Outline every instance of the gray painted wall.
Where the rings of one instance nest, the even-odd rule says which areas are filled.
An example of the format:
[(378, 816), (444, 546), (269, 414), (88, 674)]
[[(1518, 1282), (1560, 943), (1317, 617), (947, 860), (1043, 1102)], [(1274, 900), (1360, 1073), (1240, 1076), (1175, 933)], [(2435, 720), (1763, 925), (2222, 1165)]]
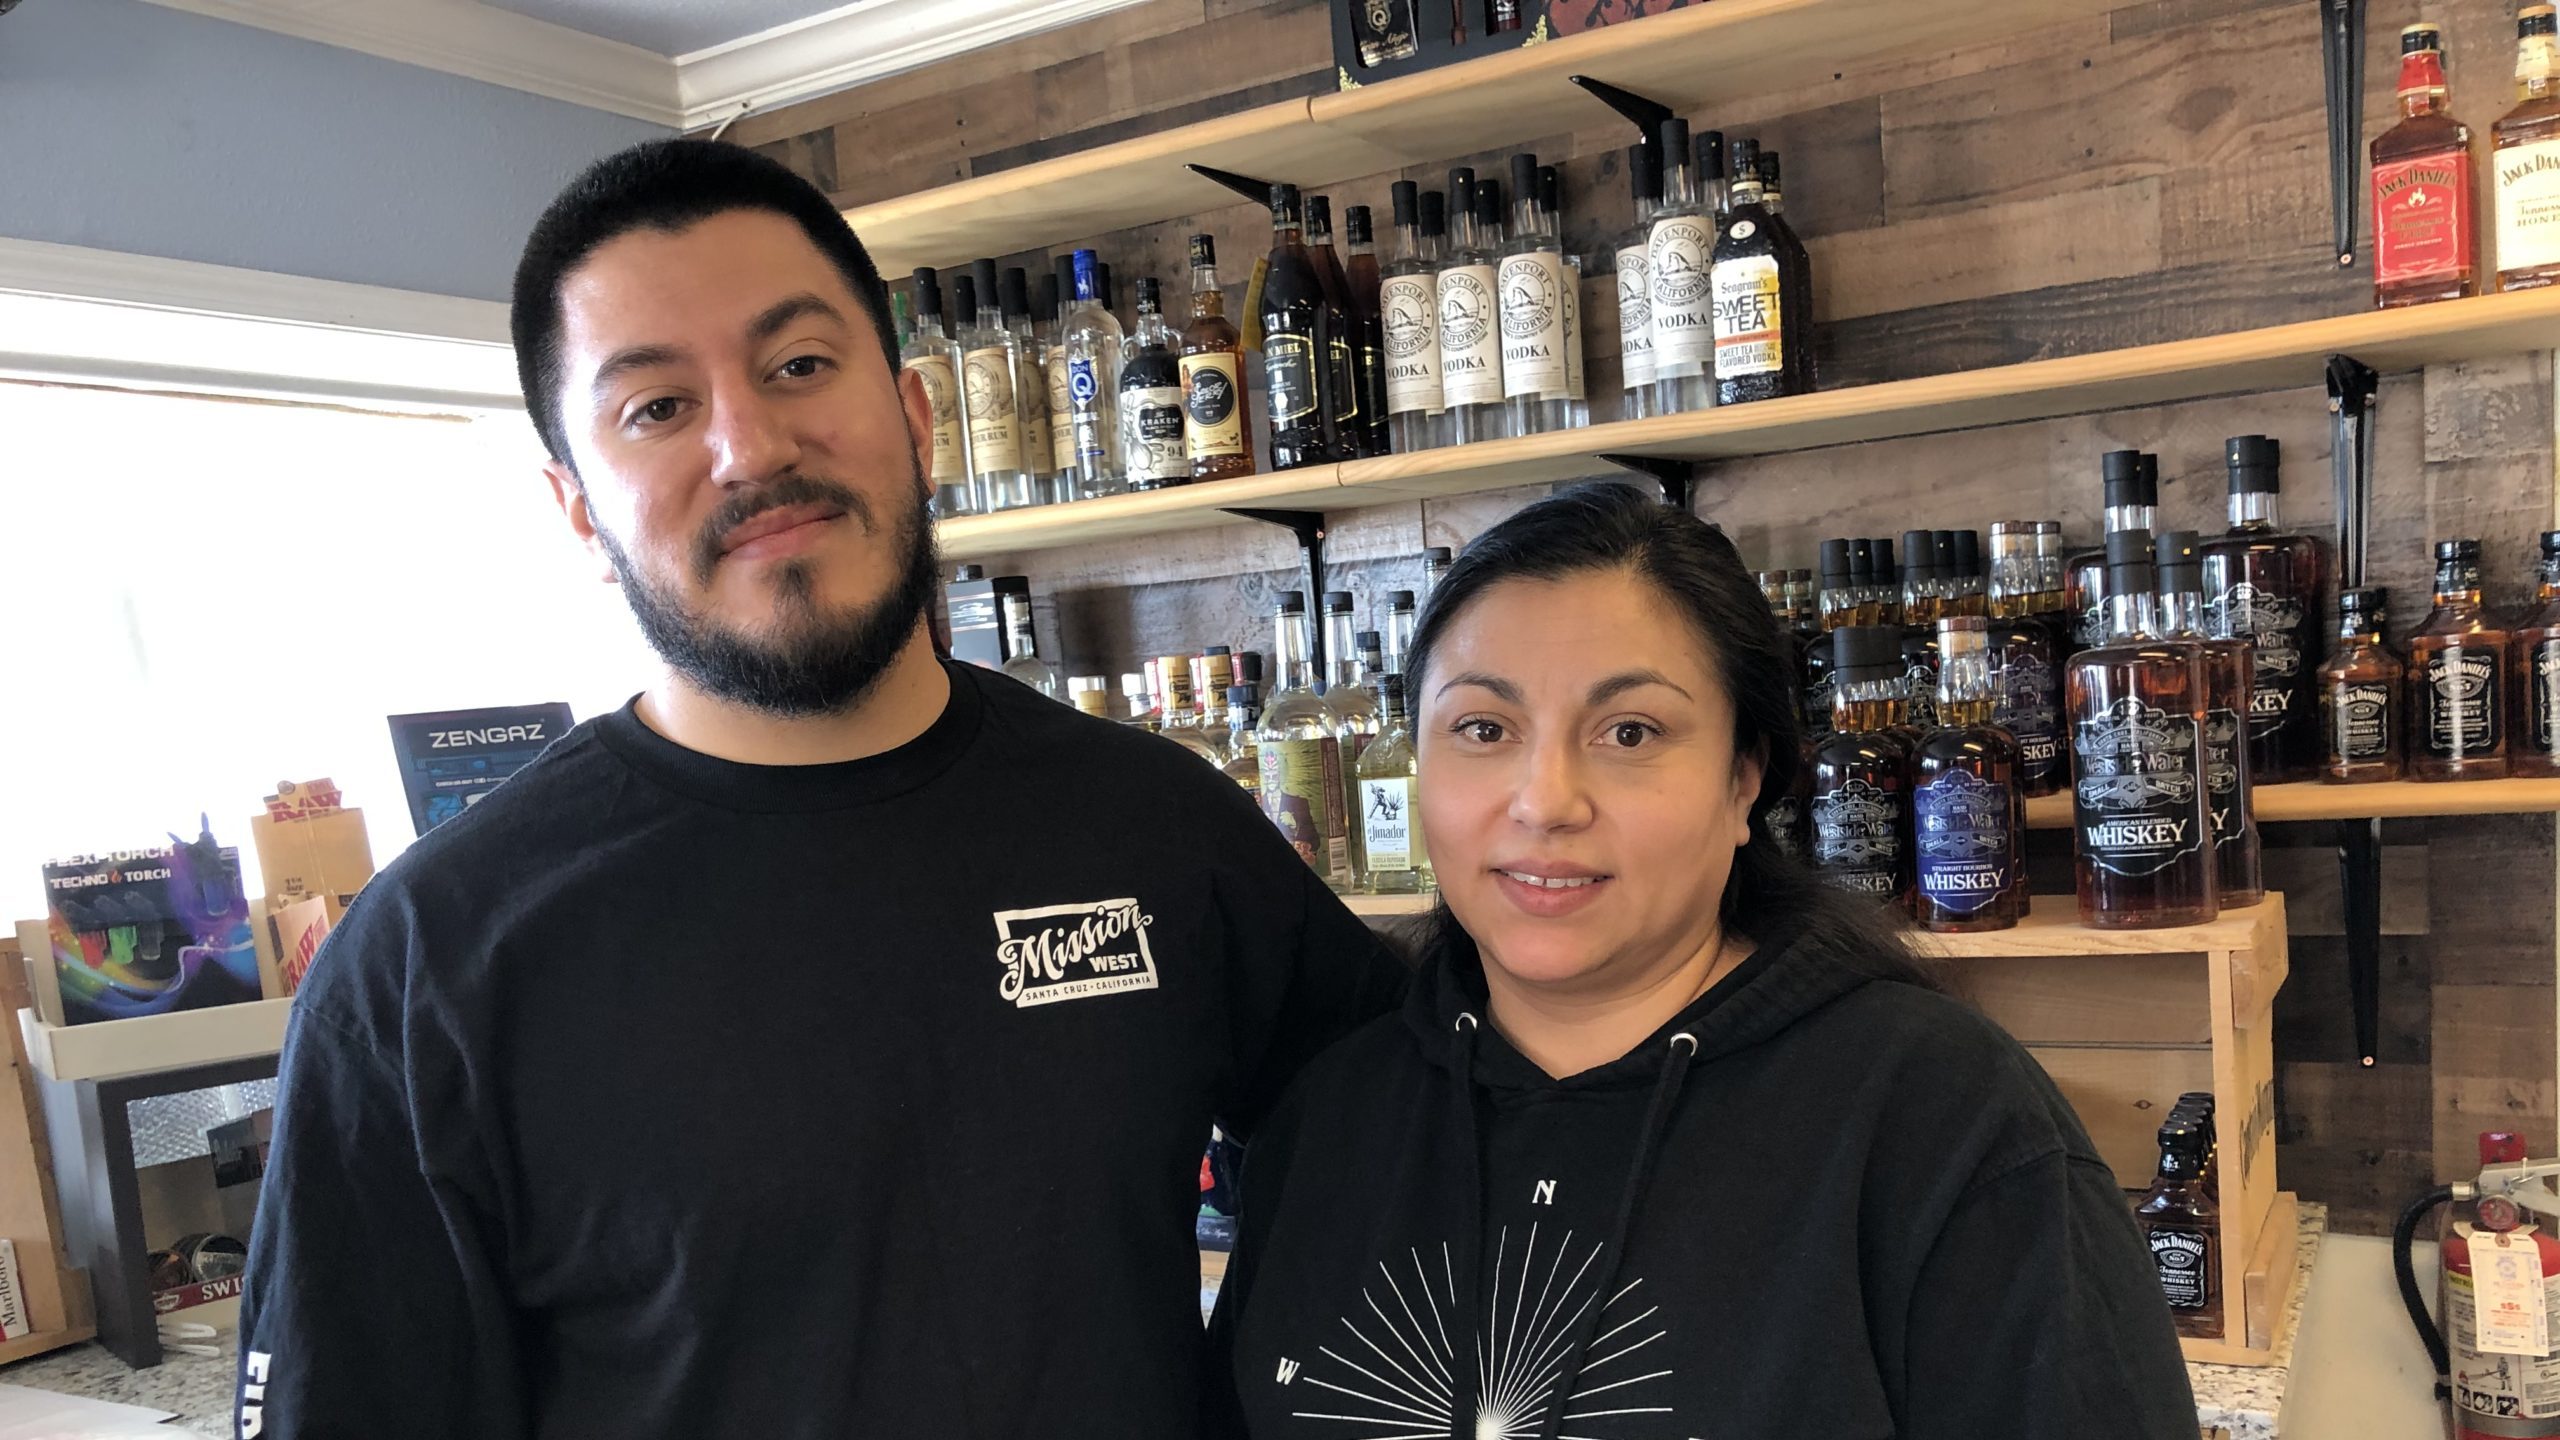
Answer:
[(482, 299), (504, 300), (521, 239), (559, 185), (586, 161), (638, 140), (671, 132), (646, 122), (133, 0), (29, 0), (0, 21), (0, 235)]

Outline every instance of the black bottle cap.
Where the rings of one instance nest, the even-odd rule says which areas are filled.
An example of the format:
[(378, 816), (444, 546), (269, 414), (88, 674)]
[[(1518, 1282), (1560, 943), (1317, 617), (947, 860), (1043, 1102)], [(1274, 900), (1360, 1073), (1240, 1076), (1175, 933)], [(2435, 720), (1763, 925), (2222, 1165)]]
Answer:
[(1627, 153), (1632, 195), (1637, 201), (1659, 201), (1662, 193), (1662, 168), (1659, 149), (1653, 142), (1642, 142), (1629, 147)]
[(1233, 656), (1231, 647), (1224, 645), (1212, 645), (1204, 648), (1202, 652), (1204, 657), (1223, 656)]
[(2132, 529), (2112, 532), (2104, 540), (2109, 593), (2126, 595), (2152, 593), (2156, 577), (2152, 533), (2146, 530)]
[(1400, 675), (1389, 673), (1379, 677), (1379, 683), (1383, 700), (1389, 708), (1400, 708), (1405, 700), (1404, 678)]
[(2157, 507), (2156, 461), (2151, 456), (2135, 451), (2116, 451), (2107, 453), (2102, 462), (2104, 478), (2104, 503), (2106, 508), (2131, 507)]
[(1899, 573), (1894, 543), (1890, 538), (1878, 537), (1871, 542), (1871, 551), (1873, 558), (1873, 573), (1878, 580), (1888, 580), (1897, 578)]
[(1504, 211), (1503, 187), (1499, 181), (1487, 179), (1478, 183), (1474, 192), (1473, 214), (1478, 226), (1497, 226), (1502, 223)]
[(1332, 214), (1329, 197), (1320, 194), (1305, 197), (1306, 228), (1312, 233), (1330, 235), (1332, 228)]
[(1915, 529), (1904, 531), (1901, 540), (1901, 549), (1906, 561), (1906, 569), (1914, 560), (1926, 560), (1932, 556), (1931, 531)]
[(1068, 254), (1052, 256), (1052, 276), (1055, 281), (1062, 306), (1072, 304), (1077, 294), (1073, 256)]
[(1225, 689), (1225, 697), (1231, 711), (1251, 708), (1256, 703), (1256, 687), (1249, 684), (1231, 685)]
[(1904, 673), (1901, 650), (1901, 632), (1897, 627), (1875, 626), (1846, 626), (1833, 631), (1834, 674), (1844, 683), (1892, 678)]
[(1135, 283), (1136, 302), (1140, 310), (1161, 310), (1161, 287), (1157, 277), (1140, 277)]
[(2162, 593), (2181, 594), (2200, 591), (2202, 587), (2202, 573), (2199, 537), (2195, 531), (2161, 531), (2153, 540), (2153, 555)]
[(1117, 310), (1117, 293), (1111, 265), (1107, 262), (1098, 262), (1095, 267), (1096, 282), (1102, 306), (1107, 310)]
[(1390, 612), (1413, 610), (1416, 606), (1416, 594), (1410, 590), (1396, 590), (1389, 593)]
[(1381, 632), (1374, 630), (1355, 631), (1354, 640), (1355, 646), (1363, 650), (1377, 648), (1382, 644)]
[(1764, 185), (1770, 188), (1782, 188), (1780, 182), (1781, 166), (1779, 152), (1769, 151), (1761, 154), (1758, 170), (1758, 177)]
[(2109, 485), (2131, 481), (2138, 478), (2141, 451), (2128, 449), (2108, 451), (2101, 458), (2102, 481)]
[(1443, 546), (1427, 547), (1422, 554), (1426, 565), (1433, 564), (1447, 565), (1453, 557), (1452, 548)]
[(1541, 166), (1537, 177), (1540, 208), (1551, 216), (1561, 216), (1561, 179), (1559, 169), (1554, 166)]
[(1757, 180), (1760, 151), (1757, 139), (1744, 137), (1733, 140), (1729, 147), (1731, 173), (1737, 177)]
[(2418, 23), (2405, 27), (2401, 33), (2401, 51), (2404, 56), (2429, 51), (2441, 51), (2441, 29), (2433, 23)]
[(1210, 234), (1203, 233), (1190, 236), (1188, 241), (1189, 261), (1193, 268), (1214, 267), (1216, 263), (1214, 239)]
[(1305, 594), (1301, 591), (1291, 590), (1278, 593), (1277, 599), (1277, 610), (1283, 614), (1302, 614), (1305, 610)]
[(1876, 575), (1874, 543), (1871, 539), (1853, 538), (1850, 543), (1849, 573), (1854, 584), (1872, 582)]
[(1850, 576), (1850, 542), (1842, 538), (1823, 539), (1819, 547), (1819, 568), (1824, 582), (1835, 586), (1846, 583)]
[(1053, 274), (1045, 274), (1040, 277), (1036, 294), (1035, 318), (1042, 323), (1053, 323), (1058, 319), (1060, 306), (1060, 290), (1058, 278)]
[(1538, 163), (1534, 153), (1523, 152), (1513, 154), (1509, 160), (1512, 193), (1516, 199), (1528, 198), (1536, 196)]
[(2275, 439), (2261, 435), (2231, 437), (2226, 443), (2226, 462), (2228, 473), (2228, 493), (2278, 493), (2279, 486), (2280, 446)]
[(1286, 183), (1273, 183), (1270, 193), (1269, 207), (1276, 222), (1298, 223), (1303, 213), (1299, 191), (1296, 186)]
[(1983, 575), (1983, 556), (1980, 532), (1967, 529), (1953, 532), (1957, 575), (1968, 578), (1977, 578)]
[(2518, 37), (2522, 39), (2538, 35), (2551, 35), (2560, 34), (2560, 16), (2549, 5), (2529, 5), (2518, 13)]
[(1234, 656), (1234, 668), (1237, 675), (1249, 688), (1258, 687), (1262, 682), (1264, 674), (1263, 656), (1260, 652), (1244, 651)]
[(1939, 578), (1952, 579), (1961, 577), (1965, 572), (1959, 568), (1955, 532), (1947, 530), (1931, 531), (1932, 565)]
[(977, 310), (977, 293), (975, 279), (971, 273), (956, 274), (950, 281), (950, 293), (952, 300), (952, 314), (956, 322), (974, 320)]
[(985, 579), (985, 573), (982, 565), (974, 563), (963, 563), (957, 567), (954, 578), (955, 583), (979, 581)]
[(1003, 271), (999, 291), (1002, 312), (1008, 321), (1017, 318), (1028, 318), (1031, 312), (1028, 296), (1028, 274), (1022, 267), (1008, 267)]
[(1390, 188), (1393, 223), (1400, 228), (1419, 224), (1419, 185), (1412, 181), (1395, 181)]
[(1475, 173), (1472, 167), (1453, 167), (1448, 173), (1448, 190), (1449, 202), (1456, 213), (1463, 215), (1472, 214), (1473, 194), (1476, 182)]
[(940, 317), (942, 298), (938, 275), (932, 267), (918, 267), (912, 272), (911, 279), (914, 300), (918, 315)]
[(1324, 609), (1327, 614), (1346, 614), (1353, 612), (1355, 600), (1352, 592), (1342, 591), (1325, 592), (1323, 597)]
[(2454, 561), (2477, 561), (2482, 553), (2482, 543), (2476, 539), (2455, 539), (2436, 542), (2435, 555), (2439, 563)]
[(2337, 604), (2342, 617), (2361, 617), (2378, 627), (2387, 611), (2388, 603), (2388, 587), (2355, 587), (2340, 591)]
[(1726, 137), (1721, 130), (1710, 129), (1698, 135), (1696, 162), (1701, 182), (1725, 178), (1728, 173), (1726, 161)]
[(999, 281), (997, 264), (992, 258), (982, 258), (971, 262), (970, 271), (977, 293), (991, 301), (999, 296)]
[(1344, 218), (1344, 228), (1346, 243), (1350, 245), (1363, 245), (1373, 243), (1372, 209), (1364, 204), (1346, 207)]
[(1439, 238), (1446, 235), (1446, 199), (1442, 191), (1434, 190), (1423, 193), (1421, 204), (1421, 231), (1426, 237)]
[(1691, 152), (1691, 131), (1688, 121), (1674, 117), (1661, 121), (1655, 134), (1666, 169), (1673, 161), (1688, 162)]
[(2539, 552), (2545, 559), (2560, 558), (2560, 530), (2543, 532), (2539, 538)]

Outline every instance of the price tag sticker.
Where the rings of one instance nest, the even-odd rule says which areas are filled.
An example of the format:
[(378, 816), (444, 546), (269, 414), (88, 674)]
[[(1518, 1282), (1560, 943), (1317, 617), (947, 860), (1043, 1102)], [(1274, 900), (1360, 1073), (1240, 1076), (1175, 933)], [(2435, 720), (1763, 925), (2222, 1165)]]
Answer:
[(2476, 1304), (2476, 1343), (2481, 1352), (2541, 1358), (2550, 1355), (2549, 1317), (2540, 1252), (2531, 1230), (2498, 1232), (2474, 1231), (2469, 1240)]

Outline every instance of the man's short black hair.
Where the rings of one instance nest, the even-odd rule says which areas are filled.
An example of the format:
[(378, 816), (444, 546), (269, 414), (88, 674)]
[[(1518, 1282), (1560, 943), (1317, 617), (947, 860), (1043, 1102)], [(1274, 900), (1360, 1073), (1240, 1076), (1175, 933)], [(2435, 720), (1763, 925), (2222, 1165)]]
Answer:
[(561, 397), (561, 282), (601, 245), (634, 230), (680, 231), (712, 216), (738, 210), (765, 210), (793, 221), (836, 267), (873, 322), (893, 371), (899, 352), (885, 284), (862, 243), (822, 191), (772, 158), (726, 142), (678, 137), (640, 143), (597, 161), (568, 184), (537, 221), (526, 242), (513, 282), (511, 329), (521, 387), (528, 412), (552, 459), (570, 464)]

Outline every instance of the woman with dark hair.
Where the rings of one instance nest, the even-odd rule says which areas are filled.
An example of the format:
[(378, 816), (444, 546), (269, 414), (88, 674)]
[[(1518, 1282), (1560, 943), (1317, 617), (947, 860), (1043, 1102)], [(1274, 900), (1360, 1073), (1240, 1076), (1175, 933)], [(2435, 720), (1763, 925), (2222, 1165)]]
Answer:
[(1443, 892), (1409, 1004), (1320, 1057), (1254, 1139), (1244, 1166), (1240, 1240), (1213, 1325), (1222, 1407), (1208, 1428), (1263, 1440), (1679, 1440), (1695, 1437), (2192, 1439), (2198, 1423), (2169, 1314), (2122, 1194), (2071, 1110), (2033, 1060), (1989, 1020), (1933, 988), (1881, 911), (1827, 886), (1778, 851), (1763, 818), (1800, 765), (1792, 663), (1755, 583), (1721, 533), (1626, 486), (1593, 484), (1534, 503), (1470, 545), (1436, 590), (1406, 658), (1420, 765), (1419, 821)]

